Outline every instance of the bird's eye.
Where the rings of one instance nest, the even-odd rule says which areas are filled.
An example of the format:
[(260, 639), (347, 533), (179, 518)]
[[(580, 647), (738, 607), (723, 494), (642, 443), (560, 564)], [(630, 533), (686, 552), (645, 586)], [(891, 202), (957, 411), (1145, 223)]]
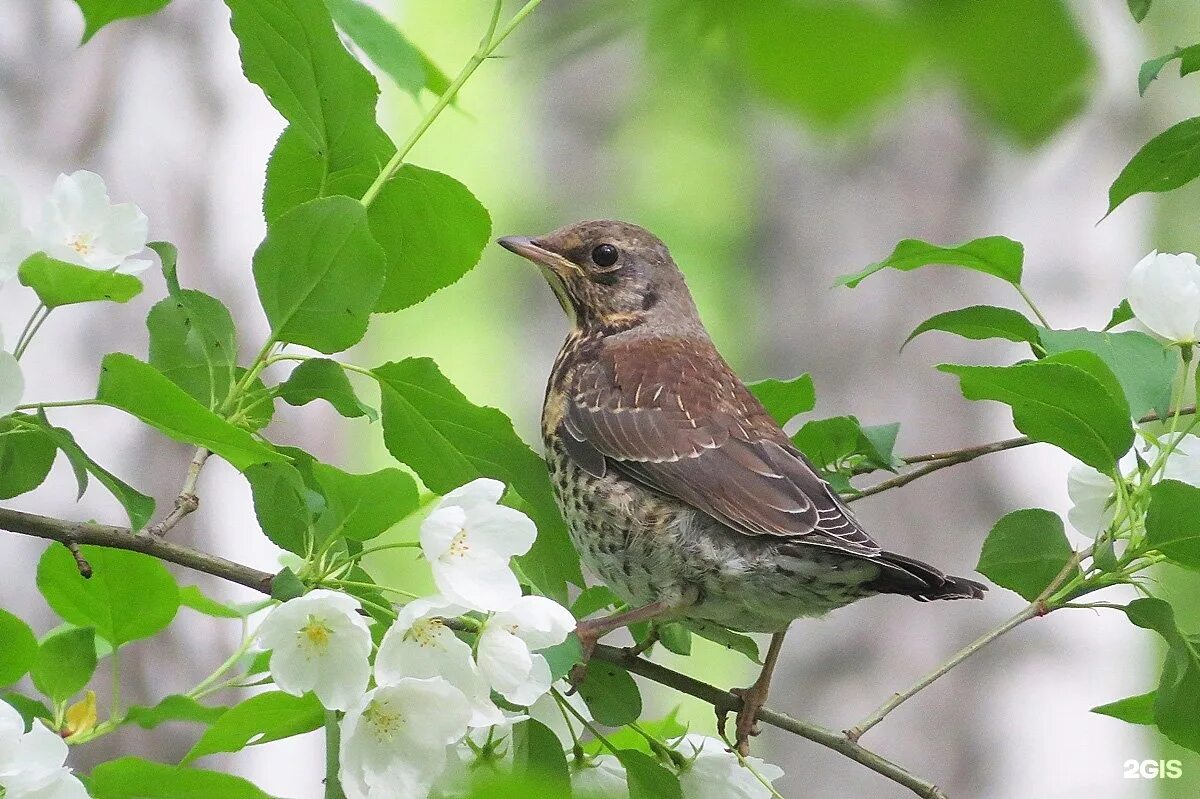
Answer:
[(609, 267), (616, 263), (619, 256), (619, 252), (617, 248), (610, 244), (605, 243), (597, 246), (591, 251), (591, 259), (597, 266), (604, 267)]

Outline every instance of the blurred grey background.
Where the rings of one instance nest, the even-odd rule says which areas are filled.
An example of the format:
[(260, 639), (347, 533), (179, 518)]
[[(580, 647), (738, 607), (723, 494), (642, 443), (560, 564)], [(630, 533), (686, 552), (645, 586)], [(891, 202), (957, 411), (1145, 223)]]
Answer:
[[(999, 233), (1026, 244), (1026, 286), (1056, 326), (1103, 325), (1133, 264), (1150, 249), (1195, 248), (1195, 192), (1131, 201), (1102, 223), (1108, 185), (1140, 144), (1194, 107), (1195, 86), (1164, 76), (1142, 100), (1136, 90), (1137, 65), (1200, 30), (1190, 3), (1161, 0), (1141, 29), (1120, 0), (957, 0), (887, 3), (548, 0), (472, 81), (411, 156), (415, 163), (445, 171), (467, 184), (493, 214), (494, 234), (535, 233), (584, 217), (621, 217), (650, 227), (670, 244), (724, 353), (746, 379), (814, 375), (819, 417), (853, 412), (868, 424), (901, 421), (900, 453), (950, 449), (1013, 434), (1003, 407), (963, 401), (954, 379), (931, 369), (938, 362), (1003, 363), (1022, 356), (1017, 346), (927, 335), (898, 355), (899, 344), (916, 324), (936, 312), (980, 302), (1022, 307), (1010, 289), (982, 276), (941, 268), (877, 275), (855, 290), (832, 288), (835, 278), (886, 256), (900, 238), (914, 237), (947, 244)], [(81, 15), (70, 0), (0, 0), (0, 167), (35, 205), (58, 173), (87, 168), (104, 175), (114, 200), (137, 202), (151, 219), (151, 237), (178, 244), (184, 283), (222, 297), (242, 323), (242, 345), (253, 352), (265, 331), (247, 265), (263, 231), (260, 204), (264, 165), (282, 122), (241, 72), (225, 6), (215, 0), (177, 0), (156, 16), (111, 25), (80, 49)], [(1123, 760), (1177, 756), (1150, 732), (1086, 712), (1094, 705), (1146, 690), (1157, 676), (1155, 643), (1120, 619), (1081, 611), (1032, 622), (986, 650), (888, 718), (863, 742), (959, 797), (1194, 797), (1200, 793), (1200, 759), (1188, 761), (1189, 779), (1170, 783), (1122, 780)], [(375, 320), (366, 342), (347, 357), (367, 365), (411, 354), (432, 355), (472, 401), (501, 407), (534, 442), (542, 387), (566, 324), (537, 273), (492, 247), (471, 275), (407, 313)], [(921, 604), (880, 597), (793, 627), (771, 704), (781, 710), (841, 730), (1022, 605), (1017, 596), (995, 589), (984, 603)], [(1065, 455), (1039, 446), (988, 457), (856, 504), (865, 525), (890, 547), (969, 574), (989, 526), (1008, 510), (1036, 506), (1066, 511)], [(147, 292), (126, 306), (71, 308), (54, 315), (28, 355), (26, 398), (64, 400), (93, 394), (99, 356), (115, 349), (145, 355), (144, 312), (162, 293), (161, 277), (149, 275)], [(165, 505), (178, 489), (189, 453), (111, 410), (63, 410), (55, 413), (101, 461)], [(238, 631), (185, 610), (166, 636), (129, 647), (127, 691), (132, 701), (151, 701), (191, 684), (226, 657)], [(276, 568), (276, 551), (258, 534), (243, 480), (215, 459), (201, 479), (202, 509), (171, 535), (260, 569)], [(786, 769), (777, 787), (788, 797), (904, 797), (905, 790), (814, 744), (768, 729), (755, 752)], [(476, 46), (490, 5), (482, 0), (374, 0), (451, 75)], [(246, 775), (270, 793), (302, 799), (318, 796), (322, 742), (313, 735), (202, 762)], [(366, 428), (311, 408), (282, 410), (270, 433), (358, 469), (385, 458)], [(0, 604), (17, 607), (42, 633), (53, 623), (32, 582), (41, 541), (0, 537)], [(180, 725), (108, 736), (75, 753), (78, 768), (122, 752), (177, 762), (196, 732)], [(59, 463), (51, 481), (13, 506), (68, 518), (121, 519), (115, 504), (95, 489), (76, 506), (68, 468)], [(750, 663), (708, 649), (676, 666), (729, 685), (749, 683)], [(29, 292), (12, 282), (0, 289), (0, 325), (12, 337), (33, 306)], [(428, 106), (385, 87), (384, 126), (402, 134)], [(247, 593), (178, 571), (217, 595), (248, 600)], [(693, 731), (711, 732), (711, 713), (684, 703)], [(653, 706), (667, 711), (681, 700), (655, 691)]]

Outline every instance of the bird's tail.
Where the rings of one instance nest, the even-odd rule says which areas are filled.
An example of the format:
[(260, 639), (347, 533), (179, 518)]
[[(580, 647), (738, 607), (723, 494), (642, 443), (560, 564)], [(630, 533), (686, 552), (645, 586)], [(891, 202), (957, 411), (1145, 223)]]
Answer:
[(878, 562), (887, 566), (870, 587), (880, 592), (906, 595), (921, 601), (960, 599), (982, 599), (987, 587), (981, 583), (967, 578), (947, 575), (926, 563), (894, 553), (883, 551), (878, 557)]

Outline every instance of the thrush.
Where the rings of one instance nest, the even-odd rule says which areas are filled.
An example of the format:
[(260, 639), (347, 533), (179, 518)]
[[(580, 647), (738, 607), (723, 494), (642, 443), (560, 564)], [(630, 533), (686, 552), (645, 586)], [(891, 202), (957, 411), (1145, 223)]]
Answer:
[(580, 558), (630, 609), (578, 624), (585, 664), (601, 635), (640, 621), (700, 620), (738, 631), (773, 634), (760, 676), (751, 687), (737, 691), (743, 702), (737, 718), (736, 747), (745, 754), (788, 627), (794, 619), (817, 616), (875, 594), (900, 594), (922, 601), (982, 597), (986, 586), (966, 578), (949, 576), (926, 563), (882, 549), (718, 353), (700, 318), (682, 274), (662, 241), (644, 229), (621, 221), (583, 221), (537, 237), (504, 237), (497, 243), (539, 266), (572, 324), (553, 366), (543, 403), (542, 434), (555, 497)]

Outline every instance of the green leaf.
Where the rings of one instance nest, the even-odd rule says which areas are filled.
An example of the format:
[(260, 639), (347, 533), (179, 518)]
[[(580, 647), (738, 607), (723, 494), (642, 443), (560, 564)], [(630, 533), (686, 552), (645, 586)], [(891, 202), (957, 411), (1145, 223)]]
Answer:
[(515, 774), (532, 777), (540, 781), (545, 792), (537, 795), (552, 797), (567, 797), (571, 795), (571, 785), (568, 768), (562, 745), (555, 733), (538, 721), (530, 719), (519, 723), (514, 729), (513, 742), (513, 770)]
[(371, 60), (393, 80), (398, 87), (417, 98), (427, 82), (421, 53), (388, 19), (370, 6), (357, 0), (325, 0), (335, 23)]
[(452, 177), (406, 163), (385, 185), (368, 210), (371, 233), (387, 255), (387, 279), (375, 310), (382, 312), (396, 311), (412, 306), (439, 290), (454, 283), (476, 265), (490, 237), (491, 221), (487, 211), (467, 188)]
[(658, 640), (667, 650), (678, 655), (687, 656), (691, 655), (691, 632), (684, 626), (678, 623), (668, 623), (657, 626)]
[(1153, 705), (1153, 715), (1156, 726), (1170, 741), (1200, 753), (1200, 716), (1195, 712), (1200, 703), (1200, 659), (1193, 644), (1178, 631), (1172, 606), (1163, 600), (1154, 598), (1143, 598), (1131, 601), (1124, 609), (1129, 620), (1137, 626), (1158, 632), (1167, 643), (1168, 648)]
[(982, 305), (968, 307), (938, 314), (924, 321), (910, 333), (901, 349), (922, 333), (933, 330), (948, 332), (971, 340), (983, 340), (997, 338), (1015, 342), (1026, 342), (1031, 344), (1039, 342), (1038, 328), (1021, 313), (1007, 308)]
[(344, 371), (336, 362), (328, 359), (310, 359), (299, 364), (277, 391), (278, 396), (291, 406), (302, 406), (319, 399), (326, 400), (342, 417), (353, 418), (365, 416), (372, 422), (378, 419), (378, 413), (359, 399)]
[(602, 609), (609, 608), (619, 604), (620, 600), (610, 589), (602, 585), (595, 585), (587, 588), (582, 591), (571, 606), (571, 612), (578, 619), (583, 619)]
[(146, 247), (152, 250), (159, 256), (161, 268), (168, 291), (173, 295), (182, 292), (178, 278), (178, 248), (173, 244), (166, 241), (153, 241), (147, 243)]
[(325, 498), (325, 508), (317, 523), (318, 542), (323, 542), (334, 536), (341, 536), (351, 540), (363, 542), (381, 535), (419, 507), (417, 486), (411, 477), (400, 469), (389, 468), (368, 474), (351, 474), (325, 464), (313, 463), (312, 470)]
[(411, 467), (428, 489), (442, 495), (478, 477), (490, 477), (506, 483), (520, 497), (539, 530), (532, 551), (518, 560), (522, 570), (545, 595), (564, 601), (566, 581), (582, 585), (578, 556), (571, 544), (554, 500), (545, 464), (517, 435), (510, 420), (497, 409), (473, 405), (443, 376), (432, 359), (414, 358), (386, 364), (373, 370), (381, 388), (384, 443), (394, 457)]
[(155, 13), (166, 6), (171, 0), (74, 0), (84, 15), (85, 27), (81, 43), (85, 43), (104, 26), (116, 20), (141, 16)]
[[(648, 721), (639, 721), (640, 728), (661, 741), (681, 738), (689, 729), (677, 719), (681, 708), (676, 707), (663, 719)], [(608, 740), (616, 749), (630, 749), (645, 753), (652, 754), (651, 748), (643, 735), (628, 726), (605, 734)], [(584, 743), (584, 749), (589, 754), (607, 753), (608, 749), (598, 739)]]
[(136, 724), (145, 729), (152, 729), (166, 722), (179, 721), (195, 722), (207, 725), (215, 723), (229, 708), (222, 706), (211, 706), (202, 704), (187, 696), (176, 694), (167, 696), (154, 706), (134, 706), (129, 708), (125, 715), (125, 722)]
[(270, 323), (274, 340), (306, 346), (328, 354), (346, 349), (361, 340), (384, 282), (384, 255), (368, 228), (366, 209), (357, 201), (341, 196), (313, 200), (293, 209), (268, 226), (267, 236), (254, 255), (253, 272), (261, 303)]
[(755, 640), (744, 634), (736, 632), (707, 621), (689, 619), (679, 622), (693, 633), (728, 649), (742, 654), (755, 663), (761, 663), (758, 646)]
[(323, 726), (325, 711), (312, 693), (298, 697), (279, 691), (270, 691), (249, 698), (225, 712), (203, 735), (182, 760), (182, 764), (188, 764), (200, 757), (217, 752), (236, 752), (248, 746), (265, 743), (309, 732)]
[(784, 381), (771, 378), (746, 384), (750, 390), (780, 426), (785, 424), (797, 415), (811, 411), (815, 405), (815, 389), (811, 375), (803, 374), (795, 378)]
[(263, 211), (270, 225), (291, 209), (316, 198), (337, 195), (361, 197), (396, 149), (374, 119), (379, 86), (368, 70), (346, 51), (334, 28), (328, 9), (320, 2), (245, 0), (226, 0), (232, 11), (232, 28), (239, 41), (243, 69), (248, 79), (261, 87), (271, 104), (289, 121), (268, 162)]
[(148, 314), (146, 322), (149, 333), (149, 363), (204, 406), (215, 411), (220, 409), (236, 379), (237, 339), (233, 320), (227, 308), (217, 299), (201, 292), (192, 290), (179, 290), (155, 305)]
[(804, 424), (792, 438), (794, 444), (819, 468), (829, 471), (852, 469), (865, 465), (894, 471), (896, 464), (893, 451), (899, 428), (899, 423), (873, 426), (862, 426), (857, 418), (849, 416), (810, 421)]
[(835, 470), (839, 463), (854, 453), (859, 440), (861, 428), (856, 418), (849, 416), (843, 416), (806, 422), (792, 438), (793, 442), (817, 467), (822, 469)]
[(52, 468), (57, 452), (54, 442), (42, 431), (30, 425), (35, 417), (17, 413), (0, 419), (0, 499), (8, 499), (31, 491), (43, 483)]
[(1047, 352), (1052, 355), (1073, 350), (1085, 350), (1096, 355), (1107, 365), (1119, 382), (1132, 416), (1138, 419), (1153, 409), (1165, 418), (1170, 404), (1171, 393), (1178, 360), (1177, 354), (1142, 332), (1132, 331), (1115, 333), (1099, 332), (1084, 329), (1064, 330), (1040, 329), (1040, 339)]
[(1145, 518), (1146, 542), (1174, 562), (1189, 569), (1200, 570), (1200, 488), (1175, 480), (1163, 480), (1150, 488), (1150, 504)]
[(155, 501), (150, 497), (139, 492), (104, 468), (83, 451), (69, 430), (52, 425), (42, 410), (37, 419), (46, 435), (68, 459), (75, 470), (80, 489), (78, 496), (81, 497), (86, 489), (88, 474), (92, 475), (115, 497), (125, 510), (132, 530), (142, 530), (155, 512)]
[(919, 31), (887, 7), (847, 2), (760, 0), (753, 3), (724, 3), (716, 5), (735, 51), (734, 61), (761, 95), (807, 122), (827, 127), (848, 126), (899, 93), (920, 55)]
[(839, 278), (837, 284), (854, 288), (867, 277), (885, 268), (908, 272), (929, 264), (941, 264), (954, 265), (994, 276), (1014, 285), (1019, 285), (1021, 279), (1024, 250), (1020, 243), (1002, 236), (992, 236), (975, 240), (956, 246), (944, 247), (913, 239), (902, 240), (888, 258), (870, 265), (857, 273)]
[(1127, 0), (1129, 10), (1133, 18), (1136, 22), (1140, 23), (1144, 20), (1148, 13), (1152, 4), (1152, 0)]
[(99, 764), (92, 772), (89, 787), (89, 794), (96, 799), (206, 799), (213, 796), (222, 799), (272, 799), (269, 795), (245, 779), (220, 772), (155, 763), (134, 757), (125, 757)]
[(53, 728), (53, 712), (43, 703), (12, 691), (0, 692), (0, 700), (10, 705), (21, 715), (27, 732), (34, 720), (39, 718), (45, 720), (48, 728)]
[(1074, 553), (1065, 534), (1063, 523), (1058, 515), (1044, 509), (1026, 509), (1009, 513), (996, 523), (985, 540), (976, 570), (985, 575), (996, 584), (1014, 591), (1031, 602), (1038, 597), (1062, 571)]
[(629, 799), (681, 799), (681, 792), (678, 777), (653, 758), (643, 752), (630, 749), (622, 749), (617, 751), (617, 757), (626, 770), (629, 792)]
[(0, 649), (0, 686), (5, 686), (16, 682), (24, 676), (33, 665), (38, 653), (38, 643), (31, 629), (18, 617), (0, 608), (0, 642), (4, 642)]
[(244, 618), (245, 614), (232, 607), (207, 596), (198, 586), (190, 585), (179, 587), (180, 605), (214, 618), (239, 619)]
[(93, 574), (87, 580), (80, 575), (74, 559), (65, 546), (53, 544), (44, 553), (38, 564), (37, 586), (51, 607), (65, 620), (75, 625), (94, 627), (97, 634), (116, 647), (131, 641), (152, 636), (167, 626), (173, 619), (179, 607), (179, 590), (172, 575), (158, 559), (142, 553), (87, 545), (80, 547), (81, 553), (92, 566)]
[(1195, 117), (1176, 124), (1151, 140), (1138, 151), (1120, 173), (1109, 189), (1109, 214), (1130, 197), (1143, 192), (1165, 192), (1181, 187), (1200, 175), (1200, 117)]
[(1045, 359), (1006, 367), (939, 365), (939, 370), (959, 376), (964, 397), (973, 400), (989, 399), (1009, 405), (1012, 409), (1014, 423), (1018, 430), (1035, 440), (1055, 445), (1091, 466), (1105, 473), (1112, 473), (1118, 460), (1132, 445), (1134, 437), (1128, 406), (1122, 398), (1114, 397), (1109, 386), (1095, 376), (1103, 370), (1115, 381), (1100, 358), (1086, 352), (1073, 352), (1089, 369), (1077, 365)]
[(925, 39), (933, 59), (933, 72), (957, 77), (967, 101), (987, 123), (986, 127), (1004, 133), (1026, 148), (1042, 142), (1083, 109), (1092, 94), (1096, 62), (1088, 37), (1081, 30), (1071, 4), (1062, 0), (994, 0), (990, 2), (940, 2), (904, 4), (911, 14), (923, 21)]
[(210, 449), (242, 471), (254, 464), (284, 460), (281, 456), (243, 430), (232, 425), (206, 408), (151, 366), (125, 354), (111, 353), (103, 359), (97, 398), (100, 402), (125, 411), (176, 440)]
[(279, 573), (274, 576), (271, 582), (271, 597), (283, 602), (301, 596), (305, 593), (305, 586), (289, 567), (284, 567)]
[(88, 684), (97, 666), (95, 632), (92, 628), (80, 627), (66, 629), (48, 636), (41, 644), (30, 672), (35, 687), (55, 703), (63, 702), (71, 698)]
[(1134, 724), (1151, 725), (1155, 723), (1153, 710), (1156, 699), (1156, 692), (1152, 691), (1145, 694), (1129, 697), (1110, 703), (1092, 708), (1090, 712), (1108, 716)]
[(539, 652), (547, 661), (551, 672), (552, 680), (558, 680), (568, 675), (573, 667), (582, 661), (582, 645), (577, 637), (572, 633), (561, 643), (544, 649)]
[(251, 487), (255, 512), (264, 534), (276, 545), (286, 550), (302, 556), (306, 553), (306, 537), (310, 535), (315, 513), (314, 499), (302, 476), (296, 467), (288, 463), (266, 463), (257, 465), (245, 470), (244, 474)]
[(1166, 65), (1176, 59), (1180, 59), (1180, 77), (1184, 77), (1200, 69), (1200, 44), (1184, 48), (1176, 48), (1170, 53), (1148, 60), (1141, 65), (1138, 75), (1138, 83), (1139, 93), (1144, 95), (1150, 83), (1155, 80)]
[(641, 716), (642, 702), (636, 683), (625, 669), (608, 662), (593, 660), (588, 665), (586, 677), (577, 690), (598, 723), (609, 726), (618, 727), (635, 721)]
[(20, 283), (34, 290), (42, 303), (49, 308), (94, 301), (110, 301), (123, 303), (142, 292), (143, 285), (139, 279), (131, 275), (94, 269), (54, 259), (44, 253), (35, 253), (27, 258), (20, 266), (18, 274)]
[(1104, 330), (1107, 331), (1134, 318), (1134, 314), (1127, 299), (1122, 299), (1120, 303), (1114, 308), (1107, 324), (1105, 325)]

